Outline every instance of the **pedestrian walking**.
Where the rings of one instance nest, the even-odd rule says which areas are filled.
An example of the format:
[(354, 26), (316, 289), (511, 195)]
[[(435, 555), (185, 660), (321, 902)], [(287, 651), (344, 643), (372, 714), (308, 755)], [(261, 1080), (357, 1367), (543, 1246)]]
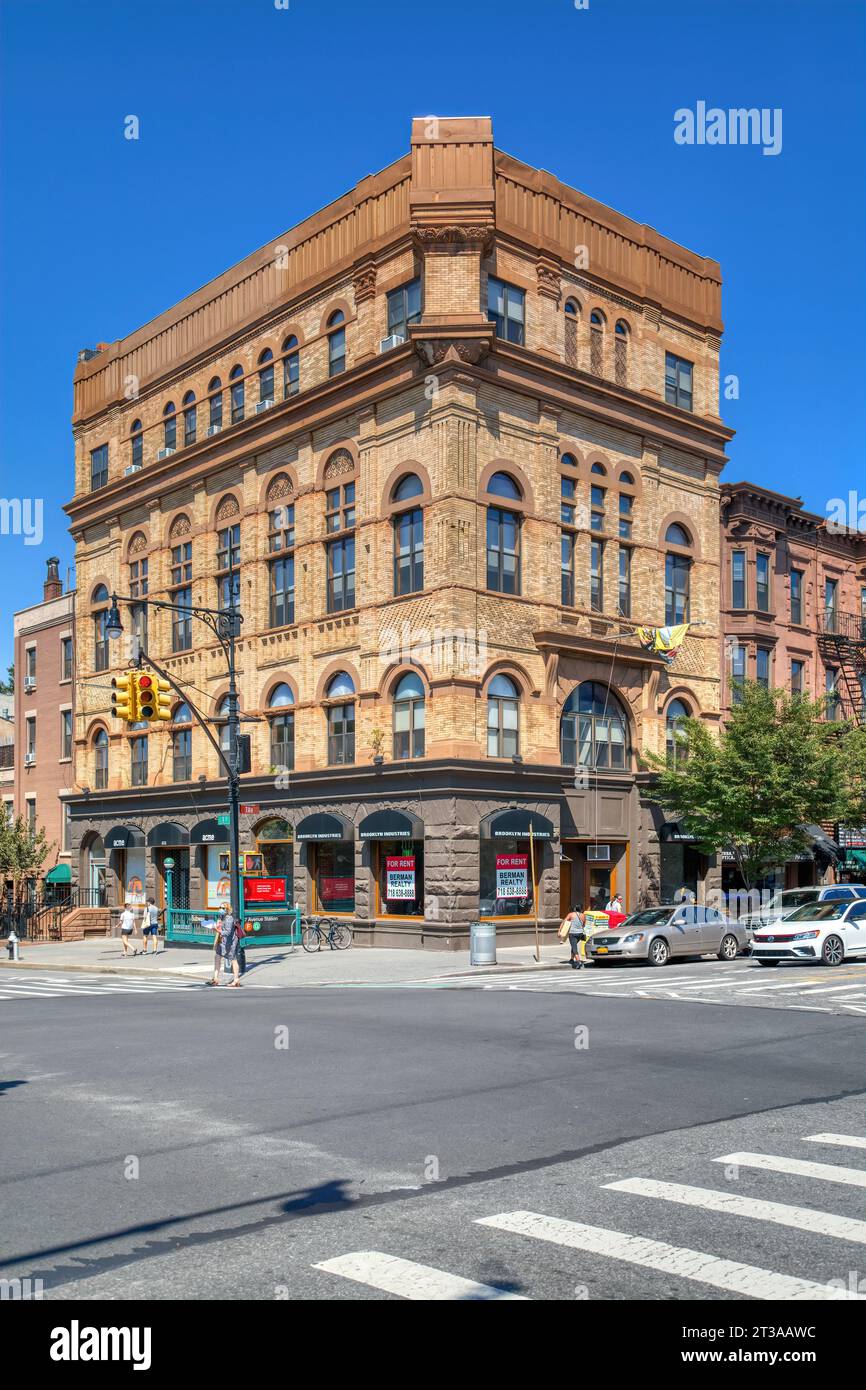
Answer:
[(149, 939), (153, 940), (154, 949), (152, 954), (158, 954), (158, 936), (160, 911), (152, 897), (149, 897), (145, 909), (143, 927), (144, 945), (143, 954), (148, 955)]
[(580, 969), (585, 964), (580, 951), (581, 944), (586, 938), (584, 915), (576, 905), (564, 918), (561, 923), (558, 934), (561, 940), (568, 939), (570, 956), (569, 961), (572, 969)]
[(209, 983), (214, 986), (219, 985), (219, 974), (223, 961), (230, 962), (233, 978), (229, 988), (240, 987), (238, 956), (239, 932), (239, 925), (228, 907), (224, 905), (220, 910), (214, 941), (214, 976)]
[(621, 896), (616, 892), (606, 905), (605, 910), (607, 912), (621, 913), (623, 910)]
[(137, 953), (135, 948), (131, 946), (135, 922), (135, 916), (132, 907), (127, 904), (122, 911), (120, 919), (120, 928), (122, 949), (124, 958), (130, 954), (134, 957)]

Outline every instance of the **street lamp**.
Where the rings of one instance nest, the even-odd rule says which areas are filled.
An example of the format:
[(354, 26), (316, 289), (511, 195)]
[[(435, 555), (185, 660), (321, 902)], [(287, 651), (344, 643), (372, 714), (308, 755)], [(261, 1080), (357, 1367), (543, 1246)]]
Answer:
[(117, 606), (116, 598), (113, 594), (110, 608), (107, 615), (104, 626), (104, 633), (107, 638), (112, 641), (116, 641), (121, 637), (123, 630), (122, 622), (119, 610)]

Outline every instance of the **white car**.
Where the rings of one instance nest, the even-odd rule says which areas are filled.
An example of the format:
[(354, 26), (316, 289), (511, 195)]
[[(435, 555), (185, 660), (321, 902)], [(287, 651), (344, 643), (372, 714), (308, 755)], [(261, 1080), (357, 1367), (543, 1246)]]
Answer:
[(817, 885), (777, 891), (768, 904), (748, 914), (740, 919), (750, 935), (764, 927), (769, 928), (798, 908), (824, 901), (850, 902), (858, 898), (866, 900), (866, 886), (858, 883), (839, 885)]
[(826, 901), (803, 905), (770, 927), (762, 928), (753, 934), (751, 955), (763, 966), (776, 966), (782, 961), (803, 961), (814, 964), (819, 961), (828, 966), (840, 965), (846, 959), (866, 959), (866, 900), (860, 899), (854, 902)]

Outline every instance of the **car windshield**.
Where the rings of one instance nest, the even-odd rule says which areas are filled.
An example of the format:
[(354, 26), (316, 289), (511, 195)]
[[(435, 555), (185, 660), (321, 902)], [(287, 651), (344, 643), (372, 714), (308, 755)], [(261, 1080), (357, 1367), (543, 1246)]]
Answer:
[(816, 902), (819, 890), (814, 888), (806, 888), (795, 890), (787, 890), (775, 894), (769, 905), (770, 909), (792, 909)]
[(786, 922), (835, 920), (842, 917), (846, 909), (851, 904), (844, 902), (824, 901), (826, 902), (815, 902), (799, 907), (786, 918)]
[(629, 916), (625, 923), (621, 924), (621, 929), (625, 927), (654, 925), (666, 920), (671, 914), (674, 909), (667, 907), (643, 910)]

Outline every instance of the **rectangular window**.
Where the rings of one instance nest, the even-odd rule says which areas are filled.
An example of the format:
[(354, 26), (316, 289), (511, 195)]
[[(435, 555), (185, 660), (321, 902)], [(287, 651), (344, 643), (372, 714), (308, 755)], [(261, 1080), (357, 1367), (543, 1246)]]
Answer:
[(735, 704), (742, 701), (742, 689), (746, 676), (746, 660), (747, 650), (745, 646), (736, 642), (731, 649), (731, 672), (732, 700)]
[(218, 531), (218, 546), (216, 563), (219, 600), (220, 607), (224, 609), (239, 607), (240, 579), (240, 523)]
[(269, 515), (268, 548), (271, 553), (293, 549), (295, 544), (295, 508), (293, 504), (278, 507), (272, 510)]
[(488, 319), (494, 323), (497, 336), (522, 346), (525, 339), (525, 295), (523, 291), (490, 275), (488, 279)]
[(35, 683), (36, 677), (36, 662), (37, 652), (35, 647), (30, 647), (26, 649), (25, 660), (25, 675), (28, 682)]
[(329, 365), (329, 376), (332, 377), (345, 371), (346, 365), (346, 337), (344, 327), (329, 334), (328, 341)]
[(91, 470), (91, 490), (95, 490), (106, 485), (108, 481), (108, 470), (109, 448), (107, 443), (99, 446), (90, 452)]
[(631, 616), (631, 563), (632, 553), (629, 547), (620, 545), (619, 550), (619, 610), (621, 615), (627, 618)]
[(770, 683), (770, 652), (768, 648), (758, 647), (756, 653), (756, 682), (768, 690)]
[(28, 717), (25, 724), (26, 744), (25, 742), (26, 753), (29, 758), (35, 759), (36, 749), (36, 717)]
[(184, 409), (184, 446), (190, 446), (196, 442), (197, 432), (197, 408), (194, 404)]
[[(171, 602), (187, 609), (191, 608), (192, 602), (191, 577), (192, 577), (191, 542), (185, 542), (171, 548)], [(192, 644), (192, 621), (190, 612), (172, 612), (172, 651), (177, 652), (191, 649)]]
[(561, 477), (561, 523), (570, 526), (575, 525), (576, 481), (568, 477)]
[(72, 713), (69, 709), (61, 712), (61, 758), (69, 760), (72, 756), (72, 746), (73, 732)]
[(69, 852), (71, 848), (72, 837), (71, 832), (71, 805), (67, 802), (63, 803), (62, 818), (62, 852)]
[(861, 640), (866, 640), (866, 587), (861, 588), (860, 609), (860, 618)]
[(668, 553), (665, 559), (665, 623), (669, 626), (690, 622), (690, 560), (685, 556)]
[(790, 609), (791, 623), (797, 625), (803, 625), (803, 572), (792, 568), (790, 579)]
[(132, 786), (146, 786), (148, 779), (148, 740), (146, 735), (134, 738), (130, 741), (131, 757), (131, 778)]
[(838, 669), (834, 667), (827, 667), (825, 673), (825, 692), (827, 699), (827, 718), (831, 720), (837, 720), (842, 717), (841, 702), (838, 689)]
[(26, 819), (27, 825), (30, 831), (35, 834), (37, 830), (36, 799), (28, 797), (26, 800)]
[(223, 416), (223, 400), (222, 391), (220, 390), (209, 398), (209, 425), (212, 432), (215, 432), (221, 429)]
[(355, 877), (354, 846), (353, 842), (330, 844), (324, 842), (313, 845), (313, 875), (315, 891), (315, 909), (327, 915), (336, 913), (351, 914), (355, 912)]
[(604, 578), (603, 571), (604, 543), (593, 539), (590, 544), (590, 604), (592, 611), (602, 612), (604, 608)]
[(802, 694), (804, 691), (804, 671), (805, 663), (801, 660), (791, 660), (791, 691), (795, 694)]
[(420, 591), (424, 588), (423, 567), (423, 512), (421, 508), (414, 508), (395, 517), (393, 524), (394, 534), (394, 594), (398, 596)]
[(744, 609), (746, 605), (746, 555), (744, 551), (733, 551), (731, 558), (732, 607), (736, 609)]
[(825, 630), (830, 633), (836, 633), (838, 624), (837, 615), (838, 580), (833, 579), (826, 579), (824, 589), (824, 620)]
[(294, 567), (294, 554), (289, 554), (271, 561), (269, 566), (270, 580), (270, 604), (269, 625), (273, 628), (291, 625), (294, 621), (295, 574)]
[(327, 712), (328, 728), (328, 764), (332, 766), (355, 763), (355, 711), (354, 702), (329, 707)]
[(331, 542), (327, 545), (327, 610), (332, 613), (355, 608), (355, 535), (349, 535)]
[(489, 507), (487, 513), (487, 589), (507, 594), (519, 594), (521, 585), (520, 558), (520, 517), (516, 514), (497, 507)]
[(105, 630), (109, 611), (106, 607), (94, 614), (95, 652), (95, 670), (99, 672), (106, 671), (109, 665), (109, 641)]
[(356, 515), (355, 506), (355, 482), (351, 483), (326, 491), (326, 530), (330, 533), (352, 528), (355, 524)]
[(633, 511), (633, 497), (628, 494), (619, 494), (619, 534), (622, 539), (631, 539), (632, 533)]
[(606, 493), (605, 489), (597, 485), (591, 485), (591, 516), (590, 525), (592, 531), (603, 531), (605, 523), (605, 505)]
[(284, 360), (283, 376), (284, 396), (287, 398), (299, 392), (299, 351), (293, 351)]
[(563, 531), (561, 535), (561, 604), (567, 606), (573, 606), (575, 595), (575, 536), (573, 532)]
[(405, 341), (408, 336), (408, 326), (420, 321), (422, 312), (421, 291), (421, 280), (417, 277), (405, 285), (388, 293), (387, 300), (388, 328), (388, 336), (399, 336)]
[(71, 637), (65, 637), (61, 639), (61, 679), (64, 681), (72, 679), (73, 673), (73, 643)]
[(689, 411), (693, 409), (693, 363), (666, 352), (665, 361), (665, 398), (667, 403)]
[(770, 612), (770, 556), (765, 553), (758, 553), (756, 557), (756, 607), (759, 612), (766, 613)]

